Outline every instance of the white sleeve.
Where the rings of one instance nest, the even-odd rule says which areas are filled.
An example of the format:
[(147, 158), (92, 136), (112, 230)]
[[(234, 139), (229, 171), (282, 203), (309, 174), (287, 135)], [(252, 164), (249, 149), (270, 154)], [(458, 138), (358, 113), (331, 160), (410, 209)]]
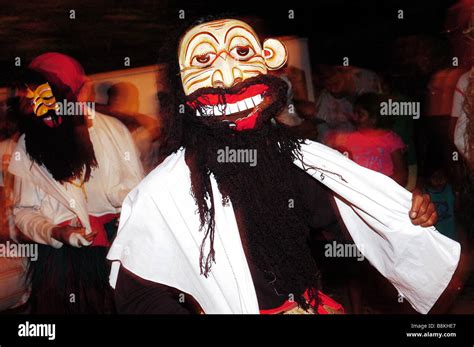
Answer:
[(458, 81), (454, 93), (453, 100), (453, 104), (451, 113), (451, 117), (456, 118), (457, 119), (454, 131), (454, 143), (459, 152), (466, 156), (466, 144), (465, 137), (467, 121), (467, 116), (463, 109), (465, 96), (465, 91), (467, 87), (468, 80), (464, 74)]
[(465, 90), (467, 86), (465, 76), (463, 76), (465, 75), (461, 76), (456, 85), (453, 97), (453, 102), (451, 114), (451, 117), (455, 118), (459, 118), (463, 112), (463, 106), (464, 100)]
[(120, 142), (117, 146), (118, 154), (117, 161), (113, 165), (117, 174), (112, 178), (114, 182), (110, 191), (107, 195), (109, 200), (113, 206), (119, 208), (127, 195), (132, 189), (136, 187), (143, 177), (143, 169), (136, 146), (130, 133), (126, 127), (122, 124), (120, 124), (119, 137), (115, 139)]
[(14, 191), (14, 195), (15, 203), (13, 212), (15, 224), (20, 231), (26, 238), (38, 243), (49, 245), (56, 248), (60, 248), (63, 244), (52, 237), (52, 229), (56, 226), (40, 212), (41, 200), (44, 195), (37, 186), (27, 178), (18, 176), (15, 176)]
[(457, 119), (454, 131), (454, 143), (459, 152), (465, 156), (466, 156), (467, 153), (466, 148), (466, 141), (465, 136), (466, 132), (467, 118), (466, 114), (463, 111)]
[(305, 165), (295, 162), (299, 166), (308, 169), (308, 173), (333, 191), (341, 217), (359, 250), (376, 269), (391, 282), (402, 296), (420, 313), (427, 313), (448, 285), (458, 265), (461, 249), (460, 244), (439, 233), (434, 227), (425, 228), (413, 225), (409, 216), (412, 194), (387, 176), (360, 166), (336, 151), (317, 143), (312, 142), (301, 147)]

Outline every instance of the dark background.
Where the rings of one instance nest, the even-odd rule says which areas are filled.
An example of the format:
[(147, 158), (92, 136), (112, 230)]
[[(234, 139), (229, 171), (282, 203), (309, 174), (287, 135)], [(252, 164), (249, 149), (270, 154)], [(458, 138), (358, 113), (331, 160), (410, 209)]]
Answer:
[[(235, 0), (207, 1), (186, 1), (154, 0), (126, 1), (121, 0), (97, 1), (58, 0), (46, 1), (16, 1), (0, 0), (0, 57), (1, 71), (0, 86), (8, 85), (14, 78), (17, 69), (14, 65), (14, 57), (20, 57), (25, 65), (34, 57), (46, 51), (57, 51), (71, 55), (82, 63), (87, 74), (124, 68), (124, 57), (130, 57), (132, 68), (156, 63), (160, 47), (173, 37), (173, 29), (179, 24), (178, 11), (184, 9), (187, 20), (207, 15), (228, 12), (255, 19), (258, 33), (266, 35), (300, 35), (309, 39), (312, 64), (340, 65), (344, 56), (350, 57), (350, 65), (370, 68), (381, 72), (387, 65), (393, 41), (398, 37), (417, 34), (426, 34), (431, 36), (446, 37), (444, 33), (447, 10), (456, 1), (448, 0), (426, 1), (320, 0), (311, 2), (295, 1), (262, 1), (244, 2)], [(287, 12), (292, 8), (295, 12), (295, 19), (289, 21)], [(76, 19), (69, 19), (69, 10), (75, 10)], [(400, 9), (404, 11), (404, 20), (396, 18)]]

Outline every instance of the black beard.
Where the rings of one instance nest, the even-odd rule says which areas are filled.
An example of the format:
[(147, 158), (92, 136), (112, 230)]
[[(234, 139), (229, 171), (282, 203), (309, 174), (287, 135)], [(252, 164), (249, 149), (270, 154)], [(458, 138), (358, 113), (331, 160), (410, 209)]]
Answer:
[(97, 163), (93, 147), (89, 135), (87, 124), (84, 116), (78, 115), (62, 117), (62, 124), (55, 128), (51, 128), (44, 124), (42, 120), (34, 115), (23, 115), (22, 128), (25, 134), (25, 141), (27, 153), (31, 159), (39, 165), (44, 165), (51, 174), (53, 178), (61, 183), (84, 176), (85, 182), (89, 179), (92, 168), (97, 167)]
[[(310, 301), (318, 303), (317, 290), (319, 286), (319, 272), (310, 251), (308, 242), (309, 230), (305, 209), (300, 206), (290, 207), (290, 199), (296, 199), (298, 193), (294, 183), (294, 160), (299, 159), (299, 142), (291, 138), (285, 129), (273, 125), (268, 122), (259, 129), (239, 132), (223, 127), (210, 128), (199, 123), (191, 122), (186, 124), (184, 130), (186, 154), (186, 162), (191, 171), (192, 191), (201, 219), (201, 228), (204, 232), (200, 261), (201, 273), (207, 276), (215, 257), (213, 246), (214, 234), (214, 203), (226, 203), (230, 200), (233, 205), (245, 249), (253, 264), (262, 271), (273, 274), (276, 278), (275, 287), (280, 294), (288, 295), (293, 294), (296, 302), (304, 308), (309, 307), (302, 294), (309, 288)], [(252, 166), (248, 163), (219, 162), (218, 157), (219, 151), (227, 148), (232, 149), (256, 150), (257, 155), (257, 165)], [(214, 175), (223, 198), (221, 202), (213, 202), (210, 181), (210, 173)], [(210, 242), (210, 251), (208, 255), (203, 254), (206, 242)], [(206, 197), (211, 197), (211, 206), (206, 205)]]

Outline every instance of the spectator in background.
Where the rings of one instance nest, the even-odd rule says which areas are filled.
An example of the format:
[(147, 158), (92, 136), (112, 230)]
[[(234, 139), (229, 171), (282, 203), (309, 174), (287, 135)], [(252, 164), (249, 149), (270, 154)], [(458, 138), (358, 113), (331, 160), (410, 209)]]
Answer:
[[(406, 146), (405, 155), (408, 168), (408, 176), (407, 183), (405, 187), (407, 190), (412, 191), (416, 188), (418, 177), (418, 170), (417, 151), (414, 140), (415, 134), (415, 122), (418, 121), (409, 116), (396, 116), (389, 119), (386, 118), (383, 126), (397, 134)], [(392, 90), (389, 97), (393, 101), (401, 103), (408, 102), (412, 102), (412, 100), (394, 90)]]
[[(471, 71), (464, 74), (459, 78), (454, 92), (451, 116), (453, 120), (454, 126), (453, 142), (460, 153), (467, 159), (469, 158), (471, 150), (470, 149), (471, 144), (467, 135), (468, 130), (467, 129), (469, 122), (468, 116), (466, 113), (466, 109), (467, 105), (465, 103), (466, 95), (470, 90), (472, 94), (474, 82), (471, 81), (474, 79), (474, 67)], [(469, 83), (473, 83), (470, 89), (468, 90)]]
[[(360, 165), (389, 176), (402, 186), (407, 185), (408, 171), (405, 156), (406, 146), (398, 135), (391, 131), (384, 128), (389, 122), (384, 122), (380, 113), (381, 103), (386, 97), (373, 93), (366, 93), (358, 97), (354, 103), (354, 112), (353, 123), (356, 129), (350, 132), (344, 131), (336, 131), (330, 132), (327, 138), (328, 145), (346, 154), (353, 160)], [(360, 274), (366, 270), (360, 262), (351, 262), (346, 266), (350, 270), (348, 276), (348, 292), (351, 304), (352, 313), (358, 314), (363, 312), (363, 284), (360, 279)], [(377, 283), (384, 283), (383, 279), (376, 282), (378, 275), (371, 279)], [(387, 290), (383, 285), (381, 290)]]
[(448, 176), (446, 169), (442, 164), (433, 164), (426, 170), (427, 176), (424, 191), (430, 195), (432, 201), (435, 205), (438, 216), (438, 220), (435, 226), (442, 234), (454, 240), (459, 241), (459, 238), (457, 234), (454, 214), (456, 198), (452, 185), (449, 183)]
[[(453, 102), (453, 93), (458, 77), (464, 72), (460, 65), (465, 64), (460, 57), (453, 54), (452, 47), (446, 37), (442, 37), (423, 35), (412, 35), (396, 39), (392, 47), (389, 73), (392, 91), (402, 97), (420, 104), (420, 118), (412, 121), (407, 117), (397, 119), (398, 125), (407, 125), (413, 128), (415, 136), (411, 137), (408, 149), (409, 165), (413, 168), (414, 160), (411, 141), (415, 140), (417, 163), (416, 169), (419, 179), (426, 176), (425, 170), (430, 164), (425, 160), (430, 156), (430, 152), (436, 152), (442, 159), (446, 166), (452, 166), (457, 164), (453, 159), (453, 153), (454, 149), (450, 137), (450, 112)], [(410, 174), (411, 181), (415, 178), (411, 169)], [(459, 67), (455, 62), (455, 58), (459, 60)], [(399, 131), (398, 133), (406, 139)]]
[(457, 119), (454, 136), (454, 142), (457, 148), (462, 155), (463, 165), (460, 174), (461, 181), (458, 187), (460, 194), (460, 202), (462, 206), (458, 213), (461, 228), (469, 237), (466, 245), (472, 250), (474, 219), (472, 211), (474, 206), (474, 154), (473, 156), (474, 140), (474, 67), (470, 73), (463, 75), (459, 81), (455, 92), (452, 116)]
[(339, 67), (333, 67), (326, 71), (326, 76), (324, 84), (325, 87), (320, 94), (316, 103), (316, 118), (325, 121), (331, 130), (348, 131), (355, 129), (352, 120), (354, 98), (368, 92), (381, 93), (381, 84), (377, 74), (369, 70), (352, 67)]
[(474, 38), (474, 32), (473, 11), (471, 1), (459, 1), (450, 9), (451, 15), (451, 24), (448, 20), (448, 28), (458, 27), (464, 30), (451, 31), (453, 35), (454, 46), (457, 50), (456, 55), (462, 56), (461, 61), (471, 69), (462, 75), (459, 79), (454, 92), (452, 110), (451, 114), (452, 118), (452, 128), (454, 128), (453, 140), (454, 144), (462, 156), (461, 160), (462, 164), (458, 173), (460, 178), (460, 183), (457, 188), (459, 191), (461, 208), (457, 211), (458, 223), (461, 238), (467, 237), (464, 242), (466, 253), (470, 253), (471, 262), (474, 254), (473, 240), (474, 218), (472, 211), (474, 207), (474, 123), (474, 52), (473, 48)]
[(328, 137), (328, 143), (330, 146), (348, 154), (350, 158), (360, 165), (384, 174), (392, 178), (401, 185), (405, 186), (407, 182), (407, 168), (405, 156), (405, 152), (406, 146), (397, 134), (381, 127), (380, 103), (384, 100), (383, 96), (372, 93), (366, 93), (357, 98), (354, 104), (355, 109), (353, 122), (355, 126), (356, 130), (351, 132), (332, 132)]

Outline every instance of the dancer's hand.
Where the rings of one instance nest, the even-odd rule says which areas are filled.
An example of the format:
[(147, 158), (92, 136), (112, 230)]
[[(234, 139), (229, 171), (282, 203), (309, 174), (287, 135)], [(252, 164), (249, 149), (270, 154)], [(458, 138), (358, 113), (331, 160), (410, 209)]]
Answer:
[(409, 213), (411, 220), (414, 225), (419, 225), (423, 227), (428, 227), (432, 226), (436, 223), (438, 218), (436, 210), (434, 205), (431, 201), (429, 194), (423, 194), (418, 190), (414, 190), (412, 198), (412, 206)]
[(91, 245), (93, 240), (97, 234), (97, 232), (94, 232), (87, 234), (85, 228), (81, 227), (65, 226), (58, 226), (52, 229), (52, 237), (61, 242), (69, 245), (75, 247), (79, 248), (83, 246), (87, 246)]

